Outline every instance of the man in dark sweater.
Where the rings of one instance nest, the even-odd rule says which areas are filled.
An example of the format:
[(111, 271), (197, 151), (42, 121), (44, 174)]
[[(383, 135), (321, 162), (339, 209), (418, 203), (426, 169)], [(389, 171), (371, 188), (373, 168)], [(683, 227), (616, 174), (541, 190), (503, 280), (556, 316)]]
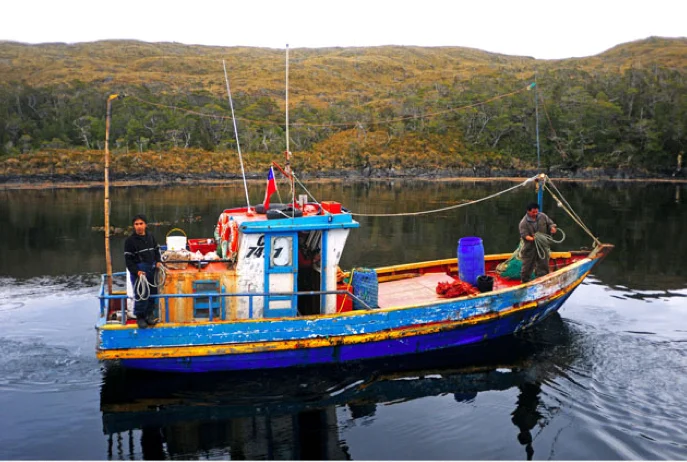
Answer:
[[(160, 248), (153, 235), (147, 231), (147, 220), (145, 215), (139, 214), (133, 218), (134, 233), (125, 240), (124, 250), (126, 266), (130, 274), (131, 282), (135, 289), (139, 280), (144, 276), (149, 283), (154, 284), (155, 268), (161, 265), (161, 257)], [(148, 297), (144, 298), (135, 293), (134, 313), (136, 317), (138, 327), (143, 329), (156, 324), (154, 313), (156, 305), (156, 300)], [(145, 281), (139, 281), (145, 285), (144, 290), (153, 296), (158, 293), (157, 287), (147, 285)]]
[(530, 203), (527, 207), (526, 215), (522, 219), (519, 224), (519, 232), (523, 242), (521, 253), (522, 266), (521, 279), (523, 283), (529, 282), (533, 269), (536, 277), (544, 276), (549, 273), (549, 252), (547, 247), (544, 258), (540, 258), (538, 254), (535, 242), (535, 234), (540, 233), (545, 234), (549, 233), (556, 234), (556, 225), (546, 214), (539, 212), (539, 205), (536, 203)]

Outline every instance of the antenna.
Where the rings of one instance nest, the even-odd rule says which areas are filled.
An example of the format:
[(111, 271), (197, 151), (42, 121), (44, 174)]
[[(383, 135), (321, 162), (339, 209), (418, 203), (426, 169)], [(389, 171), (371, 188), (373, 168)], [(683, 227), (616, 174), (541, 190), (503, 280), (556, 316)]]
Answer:
[(244, 167), (240, 146), (237, 128), (236, 119), (234, 113), (233, 103), (231, 95), (229, 80), (226, 68), (225, 60), (223, 60), (223, 65), (226, 84), (231, 112), (237, 146), (243, 180), (248, 212), (249, 214), (251, 210), (248, 192)]
[(536, 73), (535, 71), (534, 81), (535, 85), (534, 86), (535, 110), (536, 126), (536, 137), (537, 159), (537, 166), (538, 170), (541, 170), (540, 165), (540, 152), (539, 129), (538, 105), (538, 96), (537, 91), (538, 91), (536, 83)]
[(285, 95), (285, 109), (286, 117), (285, 121), (286, 125), (285, 129), (286, 133), (286, 145), (287, 157), (290, 152), (289, 143), (289, 95), (288, 91), (289, 85), (289, 46), (290, 45), (286, 44), (286, 71), (285, 84), (286, 88)]
[(285, 151), (286, 161), (285, 166), (286, 172), (291, 176), (291, 188), (292, 204), (295, 204), (295, 191), (294, 174), (292, 170), (291, 171), (290, 160), (291, 154), (289, 145), (290, 141), (289, 130), (289, 80), (289, 45), (286, 43), (286, 71), (285, 84), (286, 88), (285, 93), (285, 111), (286, 117), (285, 121), (286, 127), (285, 126), (286, 139), (286, 153)]

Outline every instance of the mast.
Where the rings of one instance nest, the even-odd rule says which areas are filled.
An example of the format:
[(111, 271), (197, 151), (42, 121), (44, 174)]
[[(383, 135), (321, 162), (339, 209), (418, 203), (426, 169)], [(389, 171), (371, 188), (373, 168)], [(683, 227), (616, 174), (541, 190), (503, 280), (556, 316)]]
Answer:
[(226, 68), (225, 60), (223, 60), (223, 65), (226, 84), (231, 112), (237, 147), (244, 186), (244, 191), (245, 191), (248, 214), (251, 210), (246, 179), (243, 161), (240, 146), (236, 121), (231, 94), (229, 80)]
[(540, 159), (540, 147), (539, 128), (538, 105), (538, 96), (537, 92), (538, 90), (536, 82), (536, 71), (535, 73), (533, 87), (534, 88), (535, 110), (535, 121), (536, 139), (537, 161), (537, 168), (539, 172), (540, 176), (540, 181), (538, 184), (538, 191), (537, 201), (539, 206), (539, 210), (543, 212), (543, 193), (545, 181), (545, 175), (541, 174)]
[(106, 105), (105, 149), (104, 170), (104, 216), (105, 238), (105, 252), (106, 262), (107, 284), (107, 294), (112, 295), (112, 262), (110, 244), (110, 209), (109, 186), (109, 172), (110, 164), (109, 141), (109, 136), (112, 101), (121, 97), (117, 94), (113, 94), (108, 97)]

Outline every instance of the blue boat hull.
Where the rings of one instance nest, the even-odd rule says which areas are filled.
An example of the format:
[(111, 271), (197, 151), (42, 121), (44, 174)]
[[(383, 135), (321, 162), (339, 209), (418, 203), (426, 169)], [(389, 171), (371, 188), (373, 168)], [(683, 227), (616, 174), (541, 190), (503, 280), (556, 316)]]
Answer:
[(120, 360), (122, 365), (131, 368), (165, 372), (205, 372), (285, 368), (303, 366), (340, 363), (422, 353), (473, 344), (504, 336), (535, 325), (559, 309), (573, 291), (548, 302), (538, 303), (536, 307), (497, 318), (488, 322), (471, 324), (430, 334), (352, 344), (345, 344), (313, 348), (303, 348), (280, 351), (270, 351), (239, 354), (165, 358), (125, 359)]

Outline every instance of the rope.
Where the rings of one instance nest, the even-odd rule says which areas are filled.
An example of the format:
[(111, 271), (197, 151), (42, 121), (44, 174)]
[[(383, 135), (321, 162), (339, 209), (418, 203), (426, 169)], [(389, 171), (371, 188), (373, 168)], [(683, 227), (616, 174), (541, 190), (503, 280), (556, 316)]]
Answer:
[[(548, 191), (557, 202), (557, 203), (573, 220), (576, 223), (593, 239), (595, 246), (601, 245), (601, 242), (583, 222), (582, 220), (572, 208), (562, 195), (551, 179), (547, 176), (543, 187)], [(549, 188), (549, 183), (556, 192)]]
[(139, 276), (134, 286), (135, 301), (141, 301), (148, 300), (150, 296), (150, 288), (154, 287), (158, 288), (164, 286), (167, 274), (166, 270), (164, 266), (160, 266), (156, 268), (154, 279), (154, 283), (151, 283), (147, 278), (145, 272)]
[(351, 216), (378, 217), (414, 216), (422, 215), (441, 212), (452, 210), (488, 200), (499, 196), (521, 187), (522, 187), (534, 180), (537, 176), (525, 180), (525, 181), (507, 189), (473, 201), (464, 201), (458, 204), (453, 205), (437, 209), (424, 211), (404, 213), (384, 214), (371, 214), (355, 213), (351, 212)]
[(306, 193), (312, 200), (315, 203), (324, 211), (320, 203), (309, 191), (293, 172), (292, 173), (293, 177), (296, 182), (300, 185)]
[(548, 259), (551, 243), (561, 244), (565, 240), (566, 236), (564, 232), (558, 228), (556, 229), (564, 236), (559, 240), (555, 240), (552, 236), (545, 233), (536, 232), (534, 237), (534, 241), (537, 252), (540, 259)]
[(569, 158), (565, 151), (562, 147), (558, 136), (554, 128), (550, 117), (547, 110), (546, 105), (544, 101), (543, 95), (539, 94), (539, 98), (541, 99), (543, 109), (545, 114), (551, 130), (554, 136), (554, 141), (558, 150), (563, 158)]
[[(464, 201), (458, 204), (453, 205), (437, 209), (424, 211), (403, 213), (385, 214), (367, 214), (350, 212), (351, 216), (366, 217), (386, 217), (415, 216), (442, 212), (459, 208), (491, 199), (499, 196), (526, 185), (539, 176), (537, 175), (526, 180), (512, 187), (477, 200), (469, 201)], [(596, 246), (601, 245), (600, 241), (583, 222), (563, 196), (550, 178), (547, 175), (544, 187), (552, 196), (560, 207), (570, 215), (574, 222), (578, 224), (588, 235), (592, 237)], [(545, 258), (546, 254), (544, 253), (549, 251), (551, 243), (561, 244), (565, 239), (566, 235), (562, 229), (556, 228), (562, 235), (561, 240), (556, 240), (550, 235), (539, 233), (535, 233), (535, 244), (539, 258)], [(295, 180), (315, 203), (319, 204), (316, 198), (312, 195), (298, 178), (293, 174)], [(549, 188), (549, 183), (555, 191)]]

